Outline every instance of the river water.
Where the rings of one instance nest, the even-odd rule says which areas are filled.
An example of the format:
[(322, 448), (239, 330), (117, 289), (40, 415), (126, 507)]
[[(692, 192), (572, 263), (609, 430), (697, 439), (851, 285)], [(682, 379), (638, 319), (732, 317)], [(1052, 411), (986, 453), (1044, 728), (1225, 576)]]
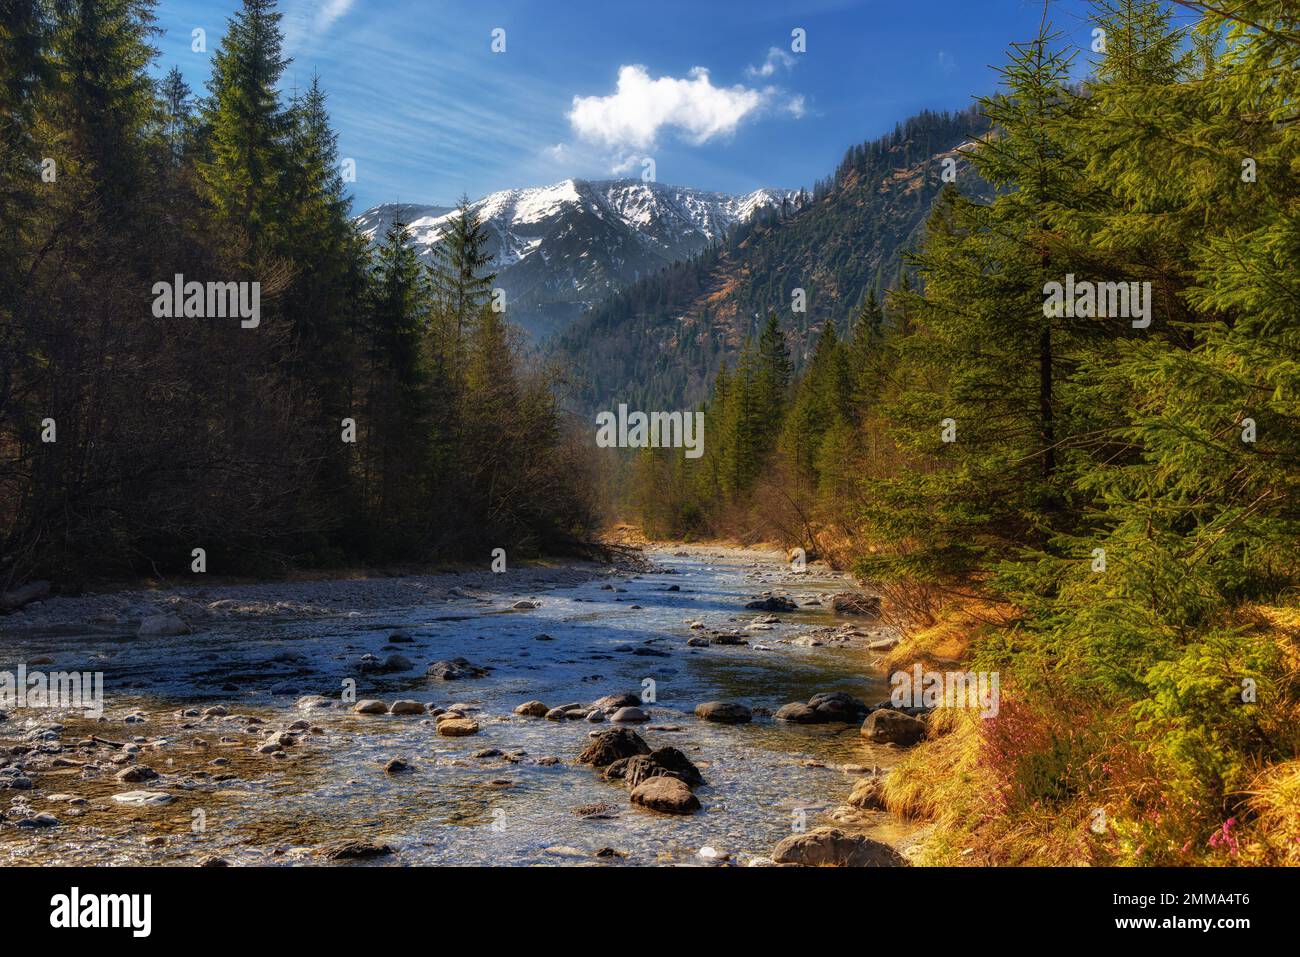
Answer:
[[(767, 710), (826, 691), (846, 691), (871, 703), (888, 696), (864, 639), (812, 648), (790, 641), (802, 634), (851, 622), (809, 605), (768, 627), (746, 631), (749, 645), (688, 648), (691, 635), (745, 630), (759, 616), (741, 606), (768, 588), (804, 602), (848, 587), (843, 578), (827, 572), (793, 575), (778, 554), (694, 547), (647, 552), (654, 568), (536, 593), (537, 609), (513, 610), (514, 595), (297, 620), (226, 623), (174, 638), (81, 636), (59, 642), (58, 668), (104, 671), (108, 696), (103, 720), (18, 711), (0, 726), (0, 744), (39, 743), (41, 729), (61, 725), (45, 737), (74, 762), (106, 761), (106, 749), (75, 749), (91, 733), (116, 742), (143, 741), (138, 760), (162, 774), (159, 780), (126, 785), (105, 773), (29, 760), (33, 790), (0, 792), (11, 821), (0, 825), (0, 864), (179, 864), (216, 856), (236, 864), (317, 863), (316, 847), (350, 837), (393, 846), (384, 864), (701, 864), (708, 846), (738, 864), (760, 861), (793, 829), (816, 826), (846, 796), (861, 768), (894, 763), (898, 752), (865, 742), (856, 723), (793, 727), (761, 715), (744, 725), (711, 724), (692, 716), (696, 703), (723, 699)], [(600, 724), (518, 717), (511, 712), (521, 702), (536, 698), (551, 706), (627, 691), (639, 693), (653, 681), (652, 722), (636, 728), (651, 747), (675, 746), (697, 763), (708, 784), (696, 791), (704, 808), (690, 817), (662, 815), (628, 805), (626, 790), (573, 761)], [(441, 737), (427, 716), (358, 715), (345, 708), (299, 712), (295, 693), (337, 696), (348, 677), (357, 680), (357, 697), (473, 704), (480, 733), (464, 738)], [(253, 752), (260, 735), (304, 717), (320, 729), (277, 758)], [(441, 681), (423, 676), (426, 663), (459, 656), (493, 670), (480, 679)], [(364, 653), (405, 655), (417, 666), (409, 672), (377, 676), (358, 673), (354, 663)], [(111, 800), (114, 793), (141, 788), (169, 793), (175, 800), (159, 807), (127, 807)], [(53, 813), (59, 825), (27, 830), (12, 823), (25, 811)], [(179, 716), (182, 709), (222, 704), (231, 714), (198, 720)], [(888, 840), (892, 824), (866, 813), (859, 825)], [(609, 803), (608, 817), (579, 817), (575, 807)], [(412, 765), (410, 773), (387, 775), (382, 766), (396, 756)], [(491, 748), (520, 754), (515, 762), (473, 754)], [(34, 650), (9, 644), (0, 653), (17, 661)], [(389, 644), (395, 629), (408, 633), (412, 643)], [(664, 657), (633, 654), (629, 647), (663, 651)], [(604, 847), (624, 856), (594, 857)]]

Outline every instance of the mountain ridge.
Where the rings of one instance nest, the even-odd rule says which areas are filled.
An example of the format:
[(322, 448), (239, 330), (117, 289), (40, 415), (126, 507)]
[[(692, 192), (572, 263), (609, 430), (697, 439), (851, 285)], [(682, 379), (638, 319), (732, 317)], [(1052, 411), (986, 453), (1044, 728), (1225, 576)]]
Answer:
[[(486, 225), (498, 284), (505, 291), (508, 315), (538, 340), (568, 325), (586, 310), (635, 281), (720, 242), (733, 227), (752, 218), (757, 212), (789, 202), (799, 191), (766, 188), (735, 194), (629, 179), (588, 180), (571, 177), (553, 185), (499, 190), (469, 203)], [(406, 223), (418, 254), (427, 261), (456, 208), (444, 206), (406, 203), (376, 205), (354, 218), (359, 229), (372, 243), (381, 241), (388, 228), (398, 219)]]
[[(721, 364), (733, 364), (743, 345), (770, 310), (779, 313), (798, 368), (827, 320), (846, 334), (870, 291), (880, 298), (898, 277), (905, 251), (918, 240), (948, 168), (957, 172), (957, 187), (968, 194), (988, 194), (988, 187), (971, 169), (964, 153), (989, 127), (974, 108), (953, 113), (925, 111), (897, 125), (891, 134), (851, 147), (832, 176), (817, 184), (810, 200), (786, 212), (759, 210), (748, 222), (737, 224), (727, 240), (617, 291), (555, 337), (547, 346), (560, 366), (572, 370), (569, 404), (582, 414), (624, 401), (639, 409), (685, 408), (704, 399)], [(804, 289), (806, 312), (792, 312), (792, 291)]]

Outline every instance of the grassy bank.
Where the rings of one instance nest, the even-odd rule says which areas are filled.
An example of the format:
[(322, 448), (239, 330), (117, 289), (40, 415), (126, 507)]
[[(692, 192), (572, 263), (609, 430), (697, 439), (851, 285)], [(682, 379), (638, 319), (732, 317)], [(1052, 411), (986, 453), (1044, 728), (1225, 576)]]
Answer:
[[(1017, 679), (1014, 669), (1003, 677), (1000, 713), (988, 720), (971, 711), (942, 707), (931, 715), (929, 736), (893, 770), (886, 783), (886, 807), (902, 817), (935, 825), (918, 863), (937, 865), (1169, 865), (1300, 864), (1300, 761), (1296, 757), (1299, 710), (1293, 697), (1275, 693), (1245, 702), (1230, 684), (1186, 680), (1171, 692), (1189, 710), (1198, 700), (1207, 726), (1197, 729), (1186, 719), (1153, 720), (1145, 700), (1043, 694), (1037, 684)], [(988, 603), (965, 598), (946, 605), (932, 625), (911, 629), (885, 662), (891, 671), (921, 660), (928, 667), (977, 668), (1006, 635)], [(1300, 607), (1252, 606), (1237, 610), (1231, 623), (1256, 643), (1276, 647), (1283, 658), (1281, 676), (1292, 680), (1300, 668)], [(1229, 725), (1250, 731), (1235, 737), (1206, 731)]]

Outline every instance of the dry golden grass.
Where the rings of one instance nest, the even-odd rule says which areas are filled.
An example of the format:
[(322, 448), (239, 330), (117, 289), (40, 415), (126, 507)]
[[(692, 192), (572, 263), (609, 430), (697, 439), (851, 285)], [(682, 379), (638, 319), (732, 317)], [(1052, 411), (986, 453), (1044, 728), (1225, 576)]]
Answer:
[[(1027, 805), (1008, 810), (998, 799), (995, 771), (986, 764), (982, 722), (972, 711), (940, 708), (931, 714), (931, 736), (895, 766), (884, 785), (885, 808), (901, 817), (933, 824), (917, 862), (930, 865), (1079, 866), (1137, 863), (1150, 859), (1151, 847), (1124, 806), (1083, 792), (1066, 802)], [(1206, 851), (1205, 834), (1178, 837), (1175, 848), (1187, 837), (1182, 863), (1300, 865), (1300, 710), (1294, 690), (1300, 679), (1300, 606), (1252, 606), (1234, 611), (1231, 624), (1250, 626), (1283, 652), (1285, 680), (1261, 706), (1267, 713), (1260, 723), (1276, 749), (1288, 757), (1258, 770), (1237, 818), (1242, 851), (1230, 858)], [(938, 604), (931, 623), (904, 629), (903, 641), (883, 659), (887, 669), (907, 668), (916, 661), (940, 670), (968, 660), (981, 637), (1006, 624), (1010, 609), (976, 599), (948, 596)], [(1145, 788), (1162, 792), (1168, 784), (1140, 762), (1132, 768), (1133, 778), (1110, 783), (1131, 795)], [(1089, 828), (1098, 803), (1121, 815), (1096, 834)], [(1123, 763), (1112, 759), (1111, 773), (1124, 777)]]
[(980, 787), (976, 767), (979, 746), (978, 715), (961, 709), (938, 708), (929, 717), (929, 737), (892, 769), (885, 781), (884, 796), (887, 809), (905, 819), (937, 823), (941, 827), (951, 823), (955, 808), (965, 803), (960, 796)]
[(1008, 608), (977, 598), (960, 597), (951, 599), (939, 610), (936, 621), (930, 625), (908, 629), (904, 628), (901, 643), (887, 654), (882, 662), (888, 671), (908, 666), (917, 661), (924, 663), (955, 663), (964, 661), (968, 656), (971, 645), (986, 629), (1005, 623)]
[(1257, 627), (1272, 633), (1284, 655), (1289, 672), (1293, 675), (1300, 675), (1300, 605), (1296, 606), (1253, 606), (1244, 613), (1248, 619), (1252, 619)]
[(915, 863), (934, 866), (1089, 866), (1114, 862), (1108, 839), (1089, 832), (1092, 804), (1083, 800), (1069, 806), (1005, 816), (996, 808), (996, 784), (990, 771), (981, 764), (981, 718), (969, 710), (941, 708), (931, 713), (931, 736), (892, 769), (884, 783), (885, 809), (908, 820), (929, 822), (934, 825)]
[(1261, 863), (1292, 866), (1300, 865), (1300, 758), (1268, 767), (1256, 778), (1248, 804), (1254, 817), (1245, 836), (1252, 853), (1261, 857)]
[[(979, 748), (979, 717), (964, 709), (940, 708), (929, 715), (929, 737), (892, 770), (885, 783), (885, 801), (887, 809), (903, 818), (936, 823), (936, 833), (941, 834), (956, 824), (959, 809), (970, 803), (970, 795), (986, 790), (987, 782), (978, 781), (977, 763)], [(978, 631), (987, 625), (986, 617), (991, 608), (985, 601), (952, 601), (941, 610), (934, 625), (904, 631), (903, 639), (882, 661), (887, 671), (909, 667), (918, 661), (926, 665), (963, 662)]]

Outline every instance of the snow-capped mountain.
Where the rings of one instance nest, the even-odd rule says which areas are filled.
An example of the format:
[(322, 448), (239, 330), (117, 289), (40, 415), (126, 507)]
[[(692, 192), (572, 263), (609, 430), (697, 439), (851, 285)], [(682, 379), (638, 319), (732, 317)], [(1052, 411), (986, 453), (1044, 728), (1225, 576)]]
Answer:
[[(509, 317), (540, 339), (576, 318), (584, 309), (640, 277), (693, 254), (722, 238), (731, 226), (752, 216), (758, 210), (795, 197), (797, 191), (760, 189), (745, 195), (734, 195), (629, 179), (597, 181), (570, 179), (551, 186), (506, 190), (478, 199), (471, 207), (487, 225), (497, 285), (505, 290)], [(406, 222), (420, 255), (427, 259), (455, 210), (446, 207), (387, 203), (373, 208), (356, 218), (361, 231), (373, 242), (381, 241), (394, 220)]]

